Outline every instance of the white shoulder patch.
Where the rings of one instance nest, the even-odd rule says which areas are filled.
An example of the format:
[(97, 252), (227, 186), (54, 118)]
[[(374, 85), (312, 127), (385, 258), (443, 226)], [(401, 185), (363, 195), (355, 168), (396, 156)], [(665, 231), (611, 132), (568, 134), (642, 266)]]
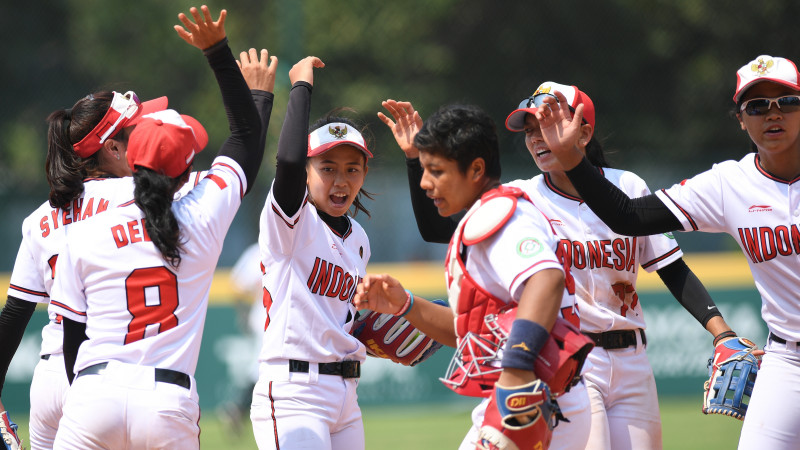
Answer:
[(516, 208), (517, 197), (505, 196), (494, 197), (482, 203), (468, 218), (464, 226), (463, 241), (464, 245), (472, 245), (486, 239), (503, 226), (512, 215)]

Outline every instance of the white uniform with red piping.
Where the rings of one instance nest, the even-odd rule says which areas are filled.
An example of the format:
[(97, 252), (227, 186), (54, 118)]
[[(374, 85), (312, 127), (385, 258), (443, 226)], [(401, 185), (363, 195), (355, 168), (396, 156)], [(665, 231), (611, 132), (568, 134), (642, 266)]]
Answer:
[(260, 357), (260, 375), (254, 391), (251, 419), (259, 448), (311, 448), (356, 449), (364, 447), (364, 432), (356, 390), (359, 378), (356, 373), (326, 374), (331, 367), (351, 371), (366, 360), (366, 348), (350, 334), (356, 311), (352, 301), (358, 283), (363, 278), (370, 255), (369, 241), (362, 227), (354, 219), (344, 216), (350, 226), (344, 234), (340, 234), (326, 224), (306, 197), (298, 211), (291, 218), (283, 212), (270, 190), (261, 216), (259, 241), (264, 272), (264, 304), (268, 310)]
[[(522, 188), (547, 216), (560, 239), (560, 245), (568, 259), (576, 290), (576, 298), (581, 314), (581, 330), (588, 333), (627, 332), (634, 338), (622, 348), (606, 348), (596, 345), (587, 358), (593, 369), (584, 374), (592, 405), (592, 428), (588, 448), (595, 449), (638, 447), (661, 448), (661, 423), (655, 379), (647, 357), (643, 340), (646, 323), (636, 285), (640, 269), (650, 272), (663, 268), (682, 257), (682, 252), (672, 234), (633, 237), (617, 234), (601, 221), (582, 200), (558, 189), (546, 173), (527, 180), (515, 180), (506, 185)], [(633, 172), (602, 167), (602, 175), (632, 198), (650, 194), (647, 184)]]
[(733, 236), (747, 259), (756, 286), (761, 296), (761, 314), (770, 332), (742, 428), (739, 445), (741, 449), (759, 448), (782, 449), (796, 448), (800, 433), (800, 340), (800, 178), (788, 181), (773, 176), (761, 167), (758, 156), (752, 152), (738, 161), (728, 161), (716, 164), (709, 170), (668, 189), (660, 190), (655, 193), (680, 221), (686, 231), (723, 232)]
[[(77, 322), (85, 322), (88, 339), (82, 343), (75, 365), (76, 378), (69, 390), (56, 440), (57, 444), (73, 448), (125, 448), (130, 445), (151, 448), (197, 447), (199, 443), (199, 405), (194, 377), (206, 315), (209, 290), (225, 235), (237, 211), (246, 188), (246, 177), (236, 162), (226, 157), (217, 157), (205, 177), (187, 194), (171, 204), (179, 225), (182, 239), (181, 263), (177, 270), (168, 265), (150, 239), (143, 225), (144, 214), (132, 200), (91, 220), (75, 225), (58, 261), (49, 311)], [(149, 442), (135, 442), (136, 436), (149, 436)]]
[[(466, 276), (471, 278), (471, 282), (491, 296), (509, 303), (515, 303), (519, 301), (526, 280), (540, 270), (555, 268), (564, 271), (561, 259), (556, 253), (558, 249), (558, 239), (546, 216), (532, 203), (519, 196), (519, 189), (500, 195), (502, 203), (510, 204), (504, 199), (513, 198), (513, 205), (496, 207), (480, 208), (492, 190), (473, 206), (459, 224), (448, 249), (446, 276), (450, 303), (458, 315), (462, 283)], [(558, 401), (563, 413), (571, 422), (561, 422), (553, 432), (552, 448), (584, 448), (589, 435), (590, 415), (589, 401), (584, 384), (580, 382), (568, 392), (559, 397)], [(488, 399), (484, 399), (472, 412), (473, 425), (461, 444), (460, 449), (474, 449)], [(574, 323), (579, 317), (571, 287), (570, 277), (567, 269), (566, 274), (567, 282), (561, 304), (561, 314), (563, 318)], [(465, 263), (459, 255), (462, 249), (462, 239), (469, 244)]]

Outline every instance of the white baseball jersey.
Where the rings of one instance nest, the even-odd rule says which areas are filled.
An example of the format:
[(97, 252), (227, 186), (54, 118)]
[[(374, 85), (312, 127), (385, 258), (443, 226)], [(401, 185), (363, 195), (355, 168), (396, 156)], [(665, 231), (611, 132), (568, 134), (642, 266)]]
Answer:
[(225, 235), (234, 217), (246, 188), (246, 179), (242, 170), (234, 160), (226, 157), (217, 157), (207, 175), (188, 193), (171, 205), (180, 227), (183, 245), (181, 264), (177, 270), (166, 264), (157, 248), (151, 242), (143, 225), (144, 215), (133, 200), (75, 227), (56, 266), (57, 274), (49, 310), (72, 320), (86, 323), (87, 340), (81, 346), (75, 365), (75, 372), (97, 363), (113, 360), (125, 363), (176, 370), (191, 375), (195, 372), (206, 313), (209, 289)]
[(266, 310), (263, 304), (263, 276), (261, 268), (261, 261), (259, 244), (255, 243), (248, 246), (231, 269), (230, 274), (230, 280), (233, 288), (237, 294), (245, 298), (253, 298), (254, 300), (249, 311), (247, 324), (250, 331), (260, 337), (265, 328), (266, 320)]
[[(495, 297), (508, 303), (520, 301), (525, 281), (538, 271), (555, 268), (563, 272), (564, 268), (555, 252), (558, 247), (558, 240), (545, 215), (530, 202), (520, 199), (513, 213), (502, 228), (479, 242), (469, 246), (465, 267), (466, 273), (481, 287)], [(454, 256), (459, 252), (458, 243), (454, 238), (448, 250), (447, 276), (448, 294), (451, 306), (455, 308), (460, 290), (460, 278)], [(453, 236), (458, 237), (466, 223), (477, 213), (481, 215), (479, 209), (482, 203), (479, 199), (470, 209), (458, 225)], [(574, 305), (574, 296), (565, 290), (561, 307), (572, 309)]]
[(655, 193), (680, 221), (686, 231), (725, 232), (734, 238), (747, 258), (756, 286), (762, 298), (762, 317), (771, 332), (788, 341), (800, 341), (800, 303), (797, 296), (800, 291), (800, 208), (800, 183), (777, 179), (761, 168), (756, 153), (750, 153), (738, 161), (728, 161), (716, 164), (709, 170), (664, 190)]
[[(476, 283), (494, 296), (507, 302), (520, 300), (525, 281), (537, 272), (546, 269), (565, 270), (562, 262), (556, 254), (559, 241), (547, 217), (532, 203), (520, 198), (513, 214), (502, 228), (480, 242), (469, 246), (465, 268), (467, 273)], [(558, 398), (563, 413), (571, 422), (561, 422), (554, 432), (552, 448), (582, 448), (588, 439), (591, 412), (587, 391), (582, 388), (572, 389)], [(453, 248), (457, 243), (456, 238), (461, 235), (461, 230), (480, 207), (482, 201), (478, 201), (468, 212), (459, 224), (448, 250), (449, 257), (447, 274), (449, 298), (452, 306), (458, 298), (460, 277), (452, 256), (459, 250)], [(562, 317), (574, 323), (579, 319), (575, 304), (575, 296), (565, 287), (560, 309)], [(486, 399), (473, 410), (473, 426), (464, 441), (468, 445), (472, 442), (483, 420), (483, 413), (487, 403)]]
[(261, 215), (259, 242), (265, 274), (263, 280), (268, 317), (259, 360), (294, 359), (320, 363), (347, 360), (365, 361), (366, 352), (362, 343), (349, 334), (356, 310), (351, 302), (357, 286), (365, 273), (370, 254), (368, 238), (362, 227), (354, 220), (346, 216), (351, 226), (344, 235), (340, 235), (324, 222), (306, 196), (300, 209), (291, 217), (285, 215), (275, 200), (271, 189)]
[[(124, 178), (90, 179), (84, 180), (84, 191), (78, 199), (74, 200), (69, 210), (57, 209), (50, 206), (49, 202), (45, 202), (24, 220), (22, 226), (22, 240), (11, 277), (7, 295), (24, 300), (37, 303), (48, 303), (54, 280), (56, 261), (66, 242), (73, 224), (81, 222), (100, 213), (116, 207), (123, 202), (130, 200), (133, 195), (133, 185), (131, 176)], [(53, 312), (49, 312), (50, 322), (42, 329), (42, 338), (41, 355), (62, 353), (63, 331), (60, 318)]]
[[(636, 291), (636, 283), (640, 267), (650, 272), (660, 269), (682, 257), (682, 252), (672, 234), (661, 234), (643, 237), (633, 237), (617, 234), (601, 221), (582, 200), (558, 189), (547, 175), (539, 175), (531, 179), (517, 180), (505, 184), (523, 189), (548, 218), (560, 239), (560, 244), (569, 263), (576, 286), (576, 295), (580, 311), (582, 331), (594, 333), (615, 330), (646, 328), (643, 312)], [(603, 168), (602, 172), (606, 178), (632, 198), (639, 197), (651, 193), (644, 181), (633, 173), (616, 169)]]

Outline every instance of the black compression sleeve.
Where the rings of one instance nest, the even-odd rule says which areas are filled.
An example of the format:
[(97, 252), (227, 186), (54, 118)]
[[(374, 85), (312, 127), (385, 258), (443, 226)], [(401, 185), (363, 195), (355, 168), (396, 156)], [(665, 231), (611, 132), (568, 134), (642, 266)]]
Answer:
[(9, 365), (19, 346), (23, 336), (26, 327), (30, 320), (36, 307), (36, 303), (25, 301), (8, 295), (7, 301), (0, 314), (0, 354), (0, 394), (2, 390)]
[(278, 144), (277, 163), (273, 189), (273, 194), (278, 204), (285, 214), (292, 216), (299, 210), (304, 197), (307, 178), (306, 171), (306, 166), (308, 147), (308, 124), (310, 113), (312, 86), (306, 82), (299, 81), (293, 85), (289, 95), (289, 101)]
[(63, 351), (66, 374), (71, 385), (75, 377), (74, 368), (75, 363), (80, 345), (89, 338), (86, 335), (86, 324), (63, 318)]
[(420, 235), (426, 242), (443, 243), (449, 243), (458, 223), (450, 217), (444, 217), (440, 216), (432, 200), (428, 198), (425, 192), (420, 186), (420, 182), (422, 178), (423, 170), (418, 158), (406, 159), (409, 188), (412, 206)]
[(659, 276), (675, 298), (699, 323), (705, 327), (708, 321), (715, 316), (722, 316), (707, 290), (694, 273), (690, 269), (681, 258), (661, 269), (657, 270)]
[(218, 152), (218, 156), (226, 156), (235, 160), (244, 171), (247, 182), (248, 191), (255, 181), (264, 154), (264, 145), (260, 146), (262, 129), (262, 119), (257, 108), (250, 90), (241, 73), (225, 38), (218, 43), (203, 51), (218, 82), (227, 116), (231, 135), (224, 143)]
[[(274, 94), (270, 92), (259, 90), (251, 90), (251, 94), (258, 110), (261, 123), (261, 131), (259, 139), (259, 149), (265, 149), (266, 143), (266, 139), (270, 121), (271, 114), (274, 102)], [(250, 183), (248, 183), (248, 191), (250, 188)]]
[(632, 236), (644, 236), (683, 229), (679, 221), (657, 196), (653, 194), (642, 197), (631, 199), (617, 187), (603, 176), (585, 157), (579, 165), (566, 173), (582, 198), (595, 214), (616, 233)]

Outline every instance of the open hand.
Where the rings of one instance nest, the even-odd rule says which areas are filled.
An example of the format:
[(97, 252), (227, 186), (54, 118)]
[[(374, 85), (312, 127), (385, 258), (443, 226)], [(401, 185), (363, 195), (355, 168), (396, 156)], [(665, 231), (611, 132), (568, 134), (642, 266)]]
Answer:
[(547, 146), (558, 159), (566, 170), (574, 168), (583, 159), (583, 153), (580, 149), (578, 144), (581, 134), (582, 117), (584, 105), (580, 104), (576, 107), (574, 117), (569, 108), (569, 103), (564, 95), (559, 91), (554, 91), (555, 98), (550, 96), (545, 96), (543, 103), (538, 109), (535, 116), (539, 123), (543, 138)]
[(422, 127), (423, 121), (418, 113), (410, 102), (397, 101), (389, 99), (382, 102), (382, 106), (389, 112), (394, 120), (391, 119), (381, 112), (377, 113), (379, 119), (390, 128), (398, 145), (408, 159), (419, 158), (419, 151), (414, 145), (414, 138)]
[(202, 17), (195, 6), (190, 8), (190, 13), (195, 21), (193, 22), (183, 13), (178, 14), (178, 19), (183, 23), (183, 27), (179, 25), (175, 25), (174, 27), (179, 36), (188, 43), (202, 50), (204, 50), (223, 40), (226, 36), (224, 28), (224, 23), (227, 13), (226, 9), (221, 10), (220, 15), (217, 21), (213, 21), (208, 6), (201, 5)]
[(278, 63), (278, 58), (274, 56), (270, 57), (267, 49), (260, 49), (260, 60), (258, 53), (255, 48), (251, 48), (246, 52), (244, 51), (240, 53), (240, 58), (237, 63), (247, 84), (250, 89), (256, 89), (273, 93)]

